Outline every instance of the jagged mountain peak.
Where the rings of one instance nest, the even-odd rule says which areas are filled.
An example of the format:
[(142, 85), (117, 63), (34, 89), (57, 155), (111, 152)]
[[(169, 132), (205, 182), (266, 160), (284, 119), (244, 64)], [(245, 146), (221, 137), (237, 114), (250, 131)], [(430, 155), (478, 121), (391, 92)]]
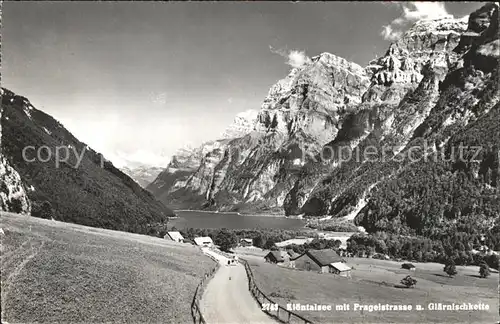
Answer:
[(344, 58), (328, 52), (324, 52), (319, 55), (315, 56), (311, 59), (312, 63), (319, 62), (323, 63), (329, 66), (341, 68), (344, 68), (355, 74), (364, 75), (366, 70), (362, 67), (356, 63), (349, 61)]
[(469, 15), (462, 16), (464, 17), (455, 18), (452, 16), (430, 19), (423, 19), (419, 20), (412, 25), (404, 34), (402, 38), (409, 37), (416, 35), (420, 35), (422, 36), (430, 34), (441, 33), (447, 34), (450, 33), (456, 33), (461, 34), (467, 27)]
[(408, 91), (415, 89), (424, 77), (427, 69), (441, 68), (444, 73), (459, 60), (459, 55), (454, 51), (460, 41), (462, 34), (467, 30), (468, 16), (460, 18), (444, 17), (445, 18), (421, 20), (415, 23), (400, 39), (391, 43), (385, 55), (370, 62), (366, 69), (371, 78), (372, 86), (363, 98), (363, 102), (383, 102), (395, 104), (401, 100)]
[(232, 124), (226, 128), (222, 135), (222, 139), (230, 139), (240, 137), (245, 135), (253, 130), (254, 130), (255, 125), (258, 115), (258, 110), (250, 109), (245, 111), (238, 113), (234, 119)]

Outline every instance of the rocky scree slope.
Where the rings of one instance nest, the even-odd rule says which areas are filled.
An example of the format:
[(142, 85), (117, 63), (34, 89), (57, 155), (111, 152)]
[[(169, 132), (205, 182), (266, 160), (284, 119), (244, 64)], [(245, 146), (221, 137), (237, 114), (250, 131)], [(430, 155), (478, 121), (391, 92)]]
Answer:
[[(17, 171), (13, 168), (3, 154), (2, 145), (2, 138), (3, 136), (0, 122), (0, 201), (0, 211), (5, 211), (18, 213), (29, 214), (31, 210), (31, 204), (26, 193), (26, 189)], [(3, 108), (3, 104), (0, 108), (0, 119), (2, 118)], [(4, 92), (3, 89), (1, 89), (1, 95), (3, 99)]]
[[(302, 214), (306, 217), (325, 216), (352, 221), (370, 231), (386, 231), (404, 234), (430, 235), (441, 228), (457, 228), (466, 223), (486, 229), (499, 228), (495, 221), (499, 216), (498, 173), (499, 118), (498, 113), (498, 5), (490, 3), (463, 19), (450, 18), (419, 21), (388, 49), (384, 56), (373, 61), (365, 68), (324, 52), (302, 68), (292, 70), (289, 75), (271, 88), (262, 106), (254, 127), (246, 135), (228, 140), (221, 146), (207, 153), (184, 174), (185, 183), (177, 187), (168, 183), (154, 193), (161, 199), (183, 207), (260, 212), (280, 212), (290, 215)], [(474, 162), (456, 162), (458, 151), (453, 149), (460, 144), (467, 146), (481, 146), (481, 152)], [(369, 149), (376, 152), (366, 159), (363, 153)], [(361, 151), (360, 158), (347, 158)], [(413, 159), (408, 158), (411, 151)]]
[[(168, 216), (174, 216), (173, 212), (121, 171), (116, 168), (101, 155), (76, 138), (58, 122), (48, 115), (34, 107), (27, 99), (3, 88), (2, 105), (3, 113), (1, 117), (2, 131), (1, 147), (4, 158), (18, 172), (27, 191), (27, 195), (32, 206), (31, 214), (35, 216), (103, 228), (152, 234), (166, 222)], [(68, 159), (56, 165), (56, 152), (57, 148), (67, 148)], [(60, 149), (62, 161), (66, 157), (66, 153)], [(33, 147), (25, 151), (26, 159), (22, 156), (25, 147)], [(76, 161), (82, 156), (80, 166)], [(39, 150), (39, 157), (35, 156)]]

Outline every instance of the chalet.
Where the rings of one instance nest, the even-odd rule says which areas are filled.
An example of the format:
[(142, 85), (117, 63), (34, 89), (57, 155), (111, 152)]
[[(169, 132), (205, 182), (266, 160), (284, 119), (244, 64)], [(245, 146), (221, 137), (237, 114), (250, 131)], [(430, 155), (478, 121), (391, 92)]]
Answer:
[(178, 231), (174, 231), (172, 232), (167, 232), (167, 233), (164, 237), (164, 239), (168, 239), (177, 242), (183, 242), (184, 240), (183, 236)]
[(280, 263), (287, 262), (291, 259), (290, 258), (289, 254), (285, 251), (270, 251), (264, 258), (266, 262), (273, 263)]
[(337, 271), (330, 264), (337, 263), (345, 263), (344, 259), (339, 256), (334, 250), (328, 249), (322, 250), (309, 250), (293, 260), (291, 266), (295, 268), (310, 271), (316, 271), (322, 273), (329, 273)]
[(249, 238), (244, 238), (240, 240), (240, 246), (246, 247), (247, 246), (252, 246), (253, 244), (253, 240)]
[(211, 247), (213, 246), (213, 242), (211, 238), (209, 237), (196, 237), (195, 239), (194, 237), (195, 244), (199, 246), (206, 247)]

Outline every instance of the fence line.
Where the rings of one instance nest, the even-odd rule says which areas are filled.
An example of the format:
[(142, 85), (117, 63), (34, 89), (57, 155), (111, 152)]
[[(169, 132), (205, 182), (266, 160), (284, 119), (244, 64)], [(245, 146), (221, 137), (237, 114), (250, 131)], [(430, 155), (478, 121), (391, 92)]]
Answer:
[(204, 275), (204, 277), (198, 285), (195, 292), (191, 305), (191, 312), (193, 319), (194, 324), (207, 324), (202, 314), (201, 309), (199, 305), (199, 302), (203, 294), (205, 283), (212, 278), (215, 273), (219, 268), (219, 264), (218, 260), (209, 254), (204, 254), (206, 255), (216, 262), (216, 266), (214, 268)]
[(263, 311), (270, 316), (284, 323), (297, 323), (314, 324), (311, 321), (295, 313), (290, 311), (276, 303), (271, 299), (264, 294), (258, 287), (255, 280), (251, 269), (247, 261), (243, 259), (238, 260), (244, 265), (249, 281), (249, 289), (253, 296), (256, 300)]

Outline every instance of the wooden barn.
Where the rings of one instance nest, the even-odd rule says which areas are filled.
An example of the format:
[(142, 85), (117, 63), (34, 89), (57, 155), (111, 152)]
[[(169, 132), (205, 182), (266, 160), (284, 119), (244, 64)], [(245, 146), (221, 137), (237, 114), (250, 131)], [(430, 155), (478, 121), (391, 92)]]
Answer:
[(331, 273), (336, 271), (331, 267), (331, 264), (336, 263), (342, 263), (346, 262), (333, 250), (329, 249), (322, 250), (309, 250), (293, 260), (292, 261), (293, 264), (292, 267), (309, 271), (316, 271), (322, 273)]

